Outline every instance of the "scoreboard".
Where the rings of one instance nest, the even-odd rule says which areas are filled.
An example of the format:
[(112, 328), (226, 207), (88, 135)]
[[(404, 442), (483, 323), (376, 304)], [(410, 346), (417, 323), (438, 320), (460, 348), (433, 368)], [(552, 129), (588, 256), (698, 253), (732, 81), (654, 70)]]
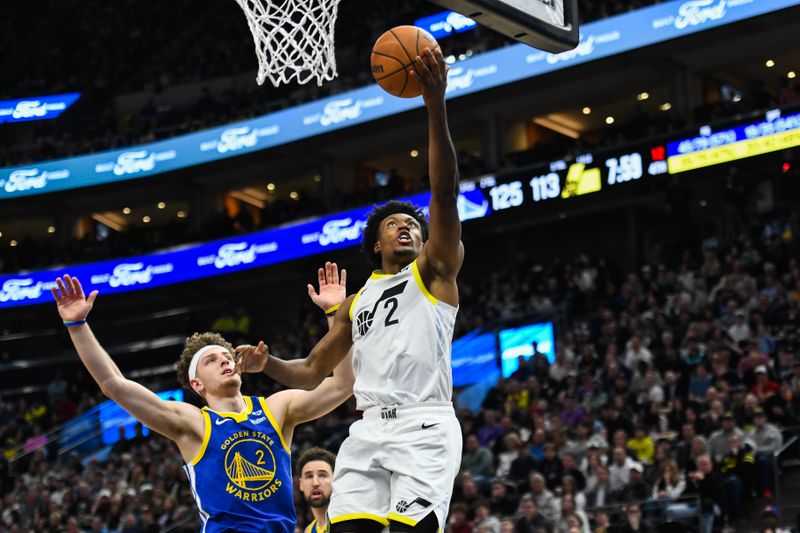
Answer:
[(573, 161), (559, 160), (527, 170), (481, 177), (473, 181), (462, 183), (462, 192), (479, 189), (483, 192), (491, 210), (498, 212), (538, 203), (550, 203), (610, 190), (656, 176), (668, 174), (665, 145), (658, 145), (650, 147), (600, 155), (588, 153), (576, 157)]

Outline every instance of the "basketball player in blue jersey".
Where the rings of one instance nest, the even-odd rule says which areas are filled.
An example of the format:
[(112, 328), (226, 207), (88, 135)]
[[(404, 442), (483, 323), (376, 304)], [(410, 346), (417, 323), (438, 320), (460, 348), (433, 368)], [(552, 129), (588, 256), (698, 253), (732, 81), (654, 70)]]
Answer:
[[(57, 280), (58, 289), (52, 288), (58, 310), (81, 360), (106, 396), (117, 402), (138, 421), (175, 442), (186, 463), (185, 467), (203, 524), (202, 532), (247, 532), (294, 533), (296, 523), (291, 472), (290, 446), (294, 429), (297, 425), (328, 413), (351, 396), (353, 384), (352, 363), (346, 357), (332, 375), (312, 391), (285, 390), (265, 398), (241, 395), (241, 376), (236, 368), (234, 348), (217, 333), (196, 333), (186, 340), (184, 350), (176, 366), (180, 381), (203, 398), (208, 405), (201, 410), (187, 403), (162, 400), (146, 387), (125, 378), (94, 336), (86, 321), (98, 291), (85, 296), (79, 280), (67, 275)], [(320, 293), (308, 288), (314, 302), (325, 308), (340, 303), (345, 297), (345, 271), (340, 284), (335, 265), (327, 264), (327, 278), (320, 268)]]
[(425, 51), (425, 59), (417, 58), (413, 75), (420, 83), (428, 115), (430, 187), (429, 226), (421, 211), (411, 204), (391, 202), (375, 210), (368, 220), (362, 245), (377, 269), (363, 287), (340, 306), (332, 328), (305, 359), (283, 361), (264, 352), (250, 353), (240, 363), (244, 372), (262, 372), (290, 387), (309, 389), (316, 387), (332, 369), (346, 357), (352, 347), (357, 407), (364, 412), (363, 419), (354, 423), (337, 456), (332, 498), (328, 512), (333, 533), (373, 533), (388, 525), (392, 531), (435, 532), (445, 524), (454, 478), (461, 462), (461, 430), (452, 406), (451, 340), (459, 301), (456, 279), (464, 257), (457, 203), (459, 188), (456, 158), (447, 123), (445, 99), (448, 68), (440, 52)]

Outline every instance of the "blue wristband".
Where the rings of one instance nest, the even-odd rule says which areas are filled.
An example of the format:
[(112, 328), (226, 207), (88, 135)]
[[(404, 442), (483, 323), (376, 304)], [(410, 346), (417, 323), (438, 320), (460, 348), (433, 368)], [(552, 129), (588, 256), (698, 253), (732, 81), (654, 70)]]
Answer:
[(63, 321), (64, 326), (69, 327), (73, 327), (88, 323), (86, 319), (82, 319), (84, 320), (72, 321)]

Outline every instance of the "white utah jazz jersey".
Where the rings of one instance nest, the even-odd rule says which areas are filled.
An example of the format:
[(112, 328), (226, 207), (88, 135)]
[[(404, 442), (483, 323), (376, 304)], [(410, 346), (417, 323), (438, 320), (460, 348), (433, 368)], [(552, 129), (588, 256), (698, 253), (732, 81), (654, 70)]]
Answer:
[(416, 260), (395, 275), (374, 273), (353, 300), (350, 311), (354, 346), (353, 363), (355, 377), (354, 392), (358, 409), (363, 410), (376, 406), (393, 406), (435, 401), (451, 401), (452, 392), (451, 345), (457, 308), (438, 300), (428, 292), (420, 277)]

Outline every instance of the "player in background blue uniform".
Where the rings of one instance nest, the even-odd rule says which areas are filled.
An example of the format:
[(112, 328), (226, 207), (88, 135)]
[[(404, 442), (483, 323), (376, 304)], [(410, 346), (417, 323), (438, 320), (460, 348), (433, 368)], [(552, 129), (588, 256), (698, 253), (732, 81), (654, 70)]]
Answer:
[[(241, 374), (236, 366), (236, 354), (232, 346), (216, 333), (197, 333), (186, 340), (184, 350), (176, 366), (180, 381), (203, 398), (208, 405), (201, 410), (187, 403), (162, 400), (146, 387), (125, 378), (94, 336), (86, 320), (98, 294), (95, 290), (86, 297), (78, 279), (66, 275), (56, 280), (59, 289), (52, 288), (57, 308), (80, 358), (105, 395), (115, 401), (140, 422), (175, 442), (186, 463), (186, 470), (203, 524), (202, 532), (251, 532), (294, 533), (296, 522), (291, 474), (290, 446), (295, 426), (328, 413), (351, 396), (353, 383), (352, 363), (349, 357), (336, 367), (332, 375), (312, 391), (285, 390), (265, 398), (241, 395)], [(320, 290), (318, 294), (309, 284), (309, 293), (315, 304), (326, 310), (344, 301), (346, 272), (342, 271), (341, 283), (336, 265), (328, 263), (319, 273)], [(244, 346), (241, 350), (266, 354), (266, 348), (261, 342), (258, 347)]]

